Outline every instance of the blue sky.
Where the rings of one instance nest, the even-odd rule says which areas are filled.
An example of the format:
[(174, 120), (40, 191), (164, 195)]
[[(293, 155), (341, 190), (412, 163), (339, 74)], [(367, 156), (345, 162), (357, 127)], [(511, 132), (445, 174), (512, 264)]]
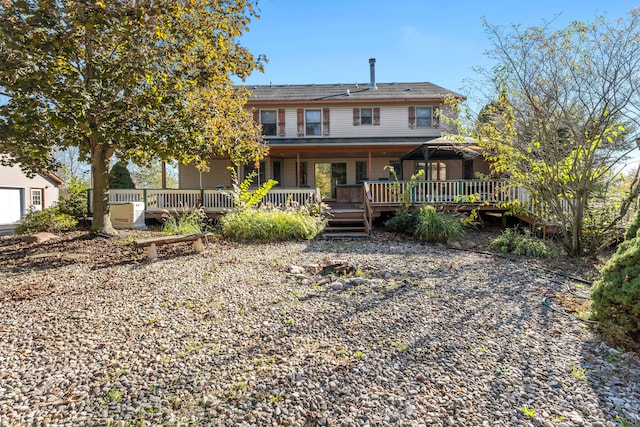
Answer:
[(326, 0), (322, 1), (296, 0), (260, 0), (261, 18), (250, 23), (250, 32), (243, 36), (242, 42), (251, 52), (266, 54), (269, 60), (263, 73), (256, 72), (246, 80), (246, 84), (363, 83), (369, 82), (369, 58), (376, 57), (376, 82), (406, 82), (427, 81), (469, 95), (464, 89), (464, 80), (475, 76), (473, 67), (490, 65), (484, 54), (490, 46), (482, 24), (483, 16), (492, 24), (506, 25), (519, 24), (526, 27), (540, 25), (546, 20), (554, 20), (554, 26), (563, 27), (573, 20), (593, 21), (597, 16), (604, 14), (610, 19), (623, 18), (632, 8), (640, 6), (640, 0), (598, 0), (480, 1), (384, 0)]

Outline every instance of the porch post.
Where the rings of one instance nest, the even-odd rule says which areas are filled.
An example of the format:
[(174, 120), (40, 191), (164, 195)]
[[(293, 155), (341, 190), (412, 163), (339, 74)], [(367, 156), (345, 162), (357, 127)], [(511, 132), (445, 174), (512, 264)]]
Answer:
[(162, 189), (166, 189), (167, 182), (166, 179), (166, 162), (163, 160), (161, 164), (161, 180), (162, 178), (161, 185)]
[(429, 180), (429, 168), (428, 164), (429, 160), (429, 148), (427, 147), (423, 147), (424, 165), (424, 178), (425, 180)]
[(296, 185), (299, 189), (301, 184), (300, 179), (300, 167), (301, 169), (300, 160), (300, 153), (298, 152), (296, 152)]
[(368, 180), (372, 180), (372, 173), (371, 175), (372, 167), (372, 154), (370, 150), (368, 153), (367, 172), (367, 178)]

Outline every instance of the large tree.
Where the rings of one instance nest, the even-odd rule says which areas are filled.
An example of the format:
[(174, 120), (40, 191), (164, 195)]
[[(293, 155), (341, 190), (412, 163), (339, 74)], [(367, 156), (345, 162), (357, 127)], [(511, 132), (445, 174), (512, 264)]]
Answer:
[(114, 155), (122, 160), (144, 165), (157, 157), (205, 167), (212, 154), (228, 155), (238, 163), (255, 160), (263, 156), (264, 149), (258, 128), (253, 124), (251, 114), (243, 108), (249, 93), (231, 83), (232, 75), (243, 79), (254, 70), (261, 69), (264, 58), (254, 56), (240, 45), (238, 38), (247, 30), (250, 20), (257, 16), (255, 0), (3, 0), (0, 5), (0, 153), (5, 153), (4, 161), (18, 163), (25, 169), (34, 171), (55, 166), (54, 156), (56, 148), (77, 147), (82, 157), (90, 161), (94, 188), (93, 207), (93, 230), (115, 234), (110, 221), (108, 199), (108, 165)]
[(573, 22), (564, 29), (552, 29), (554, 23), (523, 29), (517, 26), (501, 27), (485, 23), (486, 31), (494, 48), (488, 53), (497, 66), (486, 75), (493, 92), (492, 99), (473, 120), (473, 133), (484, 147), (496, 173), (510, 176), (514, 185), (526, 188), (532, 197), (539, 215), (558, 222), (562, 231), (562, 243), (572, 256), (595, 252), (606, 243), (604, 230), (614, 229), (638, 193), (637, 170), (629, 190), (612, 215), (599, 215), (597, 223), (589, 223), (598, 209), (613, 207), (612, 199), (598, 206), (594, 203), (596, 194), (619, 180), (619, 172), (627, 154), (634, 148), (640, 102), (640, 32), (638, 11), (632, 11), (627, 18), (612, 22), (600, 17), (594, 23)]

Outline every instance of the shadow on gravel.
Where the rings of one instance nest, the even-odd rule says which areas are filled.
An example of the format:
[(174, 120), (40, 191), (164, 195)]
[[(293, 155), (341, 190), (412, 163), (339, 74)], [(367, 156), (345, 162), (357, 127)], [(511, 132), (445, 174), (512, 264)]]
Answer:
[(584, 380), (597, 396), (599, 405), (603, 407), (609, 407), (616, 417), (615, 421), (622, 427), (640, 427), (640, 355), (633, 352), (628, 352), (621, 348), (616, 348), (599, 339), (594, 339), (582, 343), (581, 350), (583, 361), (579, 369), (584, 370)]
[[(374, 343), (369, 351), (384, 352), (386, 361), (384, 368), (372, 374), (371, 380), (383, 389), (393, 386), (383, 378), (404, 369), (423, 371), (411, 379), (417, 389), (423, 384), (442, 397), (448, 414), (455, 420), (468, 418), (467, 390), (483, 388), (486, 396), (473, 401), (474, 410), (480, 413), (496, 414), (494, 420), (525, 424), (534, 421), (524, 413), (529, 408), (536, 411), (536, 418), (555, 425), (565, 420), (573, 425), (584, 425), (601, 418), (594, 409), (609, 415), (612, 400), (616, 406), (622, 425), (636, 426), (638, 412), (630, 409), (640, 401), (640, 376), (636, 357), (635, 370), (604, 362), (602, 358), (623, 357), (607, 350), (606, 344), (598, 340), (584, 342), (580, 349), (563, 347), (564, 336), (571, 333), (563, 316), (543, 306), (542, 301), (549, 293), (560, 291), (562, 287), (544, 277), (525, 260), (510, 260), (493, 258), (487, 254), (485, 260), (468, 261), (459, 271), (421, 271), (423, 281), (433, 280), (442, 287), (429, 289), (398, 277), (391, 279), (397, 283), (371, 293), (342, 307), (342, 313), (326, 313), (326, 319), (317, 318), (313, 321), (340, 325), (346, 340)], [(313, 244), (306, 248), (308, 252), (334, 251), (336, 256), (349, 259), (349, 252), (389, 255), (398, 255), (403, 247), (390, 242), (388, 246), (349, 241), (332, 243), (323, 249)], [(588, 383), (599, 401), (585, 399), (580, 407), (565, 408), (563, 401), (584, 389), (580, 375), (583, 369), (598, 376), (597, 386)], [(447, 248), (429, 245), (417, 247), (408, 256), (446, 256)], [(634, 398), (626, 400), (610, 396), (622, 386), (616, 383), (622, 380), (636, 386)], [(464, 272), (488, 275), (476, 284), (461, 283)], [(582, 366), (566, 366), (571, 354), (583, 359)], [(415, 312), (410, 308), (405, 315), (394, 312), (395, 305), (417, 307)], [(514, 345), (501, 345), (506, 339)], [(386, 319), (377, 323), (368, 319)], [(626, 369), (623, 374), (615, 369)]]

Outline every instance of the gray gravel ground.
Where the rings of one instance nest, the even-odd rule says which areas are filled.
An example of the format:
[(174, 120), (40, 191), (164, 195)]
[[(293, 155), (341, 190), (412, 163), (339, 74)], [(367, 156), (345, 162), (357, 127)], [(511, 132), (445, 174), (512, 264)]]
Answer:
[[(566, 288), (534, 261), (508, 259), (412, 242), (375, 239), (267, 244), (236, 244), (217, 241), (201, 254), (162, 255), (157, 262), (65, 263), (49, 268), (17, 268), (0, 261), (0, 426), (63, 425), (125, 426), (129, 425), (382, 426), (613, 426), (640, 425), (640, 362), (637, 355), (608, 346), (583, 322), (544, 307), (542, 299)], [(49, 290), (30, 298), (12, 298), (19, 285)], [(333, 274), (320, 270), (328, 265), (337, 268)]]

